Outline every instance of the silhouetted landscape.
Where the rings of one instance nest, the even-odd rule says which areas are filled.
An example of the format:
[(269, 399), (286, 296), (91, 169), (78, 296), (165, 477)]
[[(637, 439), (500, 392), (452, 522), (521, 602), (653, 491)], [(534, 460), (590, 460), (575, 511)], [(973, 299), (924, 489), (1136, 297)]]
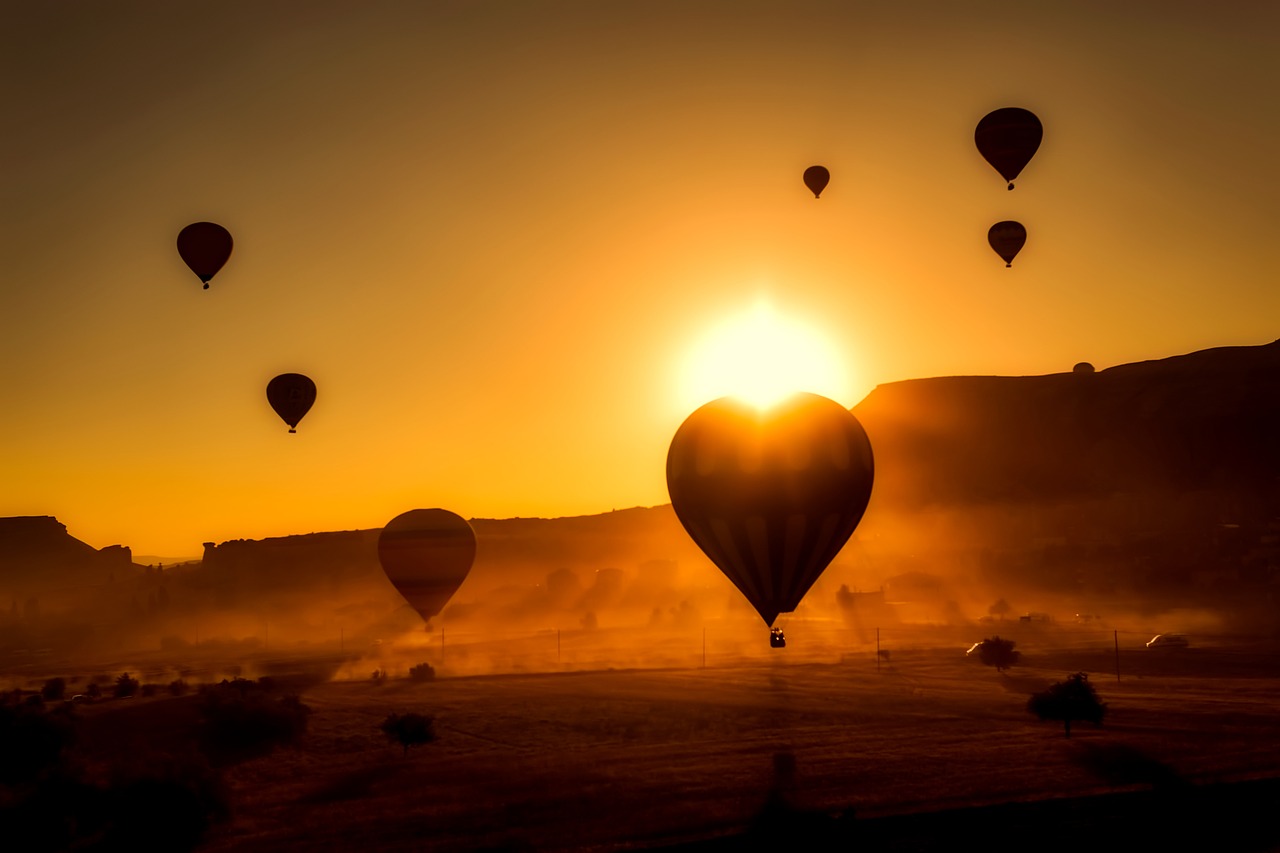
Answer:
[[(761, 842), (804, 849), (934, 850), (955, 833), (998, 834), (987, 846), (1006, 850), (1055, 821), (1106, 833), (1139, 820), (1147, 843), (1169, 845), (1217, 821), (1236, 827), (1215, 849), (1264, 850), (1280, 842), (1261, 805), (1275, 799), (1280, 749), (1273, 718), (1280, 696), (1280, 638), (1274, 625), (1280, 574), (1280, 341), (1265, 346), (1220, 348), (1140, 364), (1033, 377), (943, 377), (881, 385), (854, 410), (873, 443), (879, 475), (863, 525), (785, 624), (790, 647), (771, 651), (764, 626), (736, 589), (691, 543), (668, 505), (569, 518), (472, 519), (478, 553), (468, 578), (427, 627), (378, 566), (376, 528), (204, 544), (201, 558), (164, 566), (135, 563), (126, 544), (94, 550), (53, 517), (0, 518), (0, 657), (5, 690), (0, 727), (8, 751), (0, 833), (33, 839), (24, 849), (108, 849), (150, 826), (180, 849), (635, 849), (757, 849)], [(1086, 673), (1106, 713), (1027, 702), (1074, 673)], [(992, 635), (1015, 641), (1018, 654), (980, 662), (964, 649)], [(1187, 648), (1146, 649), (1155, 633), (1188, 635)]]

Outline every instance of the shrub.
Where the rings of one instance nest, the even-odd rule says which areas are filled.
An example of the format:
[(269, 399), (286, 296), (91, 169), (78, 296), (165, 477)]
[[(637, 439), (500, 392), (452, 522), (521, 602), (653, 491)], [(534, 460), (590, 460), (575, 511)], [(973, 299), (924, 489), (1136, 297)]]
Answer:
[(61, 700), (65, 697), (66, 683), (64, 679), (59, 677), (47, 679), (44, 685), (41, 692), (44, 699), (51, 701)]
[(236, 679), (201, 689), (201, 716), (204, 727), (202, 741), (207, 754), (217, 763), (227, 763), (270, 752), (276, 746), (294, 742), (304, 734), (311, 709), (292, 694), (273, 700), (254, 682)]
[(434, 679), (435, 675), (435, 669), (428, 663), (424, 662), (409, 668), (409, 675), (412, 680), (419, 681), (429, 681)]
[(171, 695), (176, 696), (185, 695), (189, 690), (189, 684), (181, 678), (170, 682), (168, 689)]
[(70, 716), (63, 714), (45, 713), (41, 706), (26, 705), (16, 706), (0, 706), (0, 757), (0, 783), (16, 784), (31, 781), (58, 764), (64, 751), (72, 742), (74, 735)]
[(416, 713), (397, 714), (392, 712), (383, 722), (379, 728), (389, 740), (402, 746), (406, 756), (410, 747), (430, 742), (435, 739), (434, 722), (432, 717)]

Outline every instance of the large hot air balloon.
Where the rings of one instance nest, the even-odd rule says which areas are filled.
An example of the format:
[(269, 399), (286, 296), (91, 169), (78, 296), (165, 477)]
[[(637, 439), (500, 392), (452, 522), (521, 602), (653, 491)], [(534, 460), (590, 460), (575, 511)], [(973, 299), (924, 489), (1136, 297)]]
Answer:
[(816, 198), (820, 197), (821, 193), (829, 183), (830, 177), (830, 173), (826, 167), (819, 165), (815, 165), (806, 169), (803, 175), (803, 180), (808, 189), (813, 192)]
[(232, 251), (233, 243), (230, 233), (222, 226), (209, 222), (195, 222), (183, 228), (177, 237), (177, 248), (184, 262), (201, 280), (205, 289), (209, 287), (208, 283), (227, 261)]
[(1006, 107), (990, 112), (980, 120), (975, 131), (975, 142), (980, 153), (1008, 182), (1008, 190), (1014, 189), (1013, 182), (1035, 154), (1043, 138), (1043, 129), (1040, 121), (1035, 114), (1025, 109), (1014, 107)]
[(317, 392), (314, 382), (305, 375), (293, 373), (277, 375), (267, 385), (267, 398), (272, 408), (290, 427), (289, 433), (295, 433), (297, 425), (314, 404)]
[(469, 573), (476, 553), (476, 537), (468, 521), (444, 508), (409, 510), (388, 522), (379, 535), (377, 547), (379, 560), (389, 580), (426, 622), (438, 614)]
[(992, 225), (988, 232), (988, 241), (991, 247), (1006, 263), (1006, 267), (1011, 267), (1012, 262), (1024, 245), (1027, 237), (1027, 233), (1023, 225), (1016, 221), (1002, 221)]
[(770, 627), (780, 613), (793, 611), (811, 586), (851, 536), (866, 509), (872, 489), (874, 470), (872, 449), (860, 422), (847, 410), (825, 397), (803, 392), (763, 411), (729, 396), (706, 404), (689, 416), (674, 435), (667, 459), (667, 484), (675, 513), (693, 540), (747, 598)]

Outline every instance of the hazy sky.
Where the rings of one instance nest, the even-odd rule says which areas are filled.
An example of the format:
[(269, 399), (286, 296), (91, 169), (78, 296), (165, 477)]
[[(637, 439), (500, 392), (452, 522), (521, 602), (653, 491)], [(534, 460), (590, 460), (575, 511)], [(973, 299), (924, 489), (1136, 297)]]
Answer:
[[(1051, 374), (1086, 359), (1101, 367), (1215, 346), (1263, 344), (1280, 336), (1279, 4), (1268, 2), (713, 2), (117, 2), (1, 3), (0, 390), (0, 515), (53, 514), (95, 547), (122, 542), (139, 554), (198, 555), (201, 541), (380, 526), (406, 508), (440, 506), (470, 517), (584, 514), (667, 501), (663, 467), (671, 434), (710, 389), (688, 387), (708, 335), (760, 303), (834, 352), (836, 388), (816, 389), (852, 406), (876, 384), (939, 374)], [(1013, 193), (975, 151), (972, 128), (988, 110), (1022, 105), (1042, 117), (1046, 139)], [(206, 292), (176, 254), (176, 232), (194, 220), (219, 221), (235, 235), (235, 253)], [(320, 388), (315, 407), (292, 436), (265, 402), (265, 383), (278, 372), (306, 372)], [(987, 227), (1006, 218), (1025, 223), (1029, 242), (1010, 270), (985, 245)], [(800, 183), (803, 169), (824, 163), (833, 179), (818, 201)]]

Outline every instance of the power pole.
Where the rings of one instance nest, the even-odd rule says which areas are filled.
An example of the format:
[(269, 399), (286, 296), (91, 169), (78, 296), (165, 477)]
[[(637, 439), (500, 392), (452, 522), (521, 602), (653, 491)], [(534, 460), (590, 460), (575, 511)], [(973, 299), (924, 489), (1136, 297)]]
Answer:
[(1118, 683), (1120, 680), (1120, 660), (1118, 642), (1118, 630), (1113, 630), (1115, 646), (1116, 679)]

